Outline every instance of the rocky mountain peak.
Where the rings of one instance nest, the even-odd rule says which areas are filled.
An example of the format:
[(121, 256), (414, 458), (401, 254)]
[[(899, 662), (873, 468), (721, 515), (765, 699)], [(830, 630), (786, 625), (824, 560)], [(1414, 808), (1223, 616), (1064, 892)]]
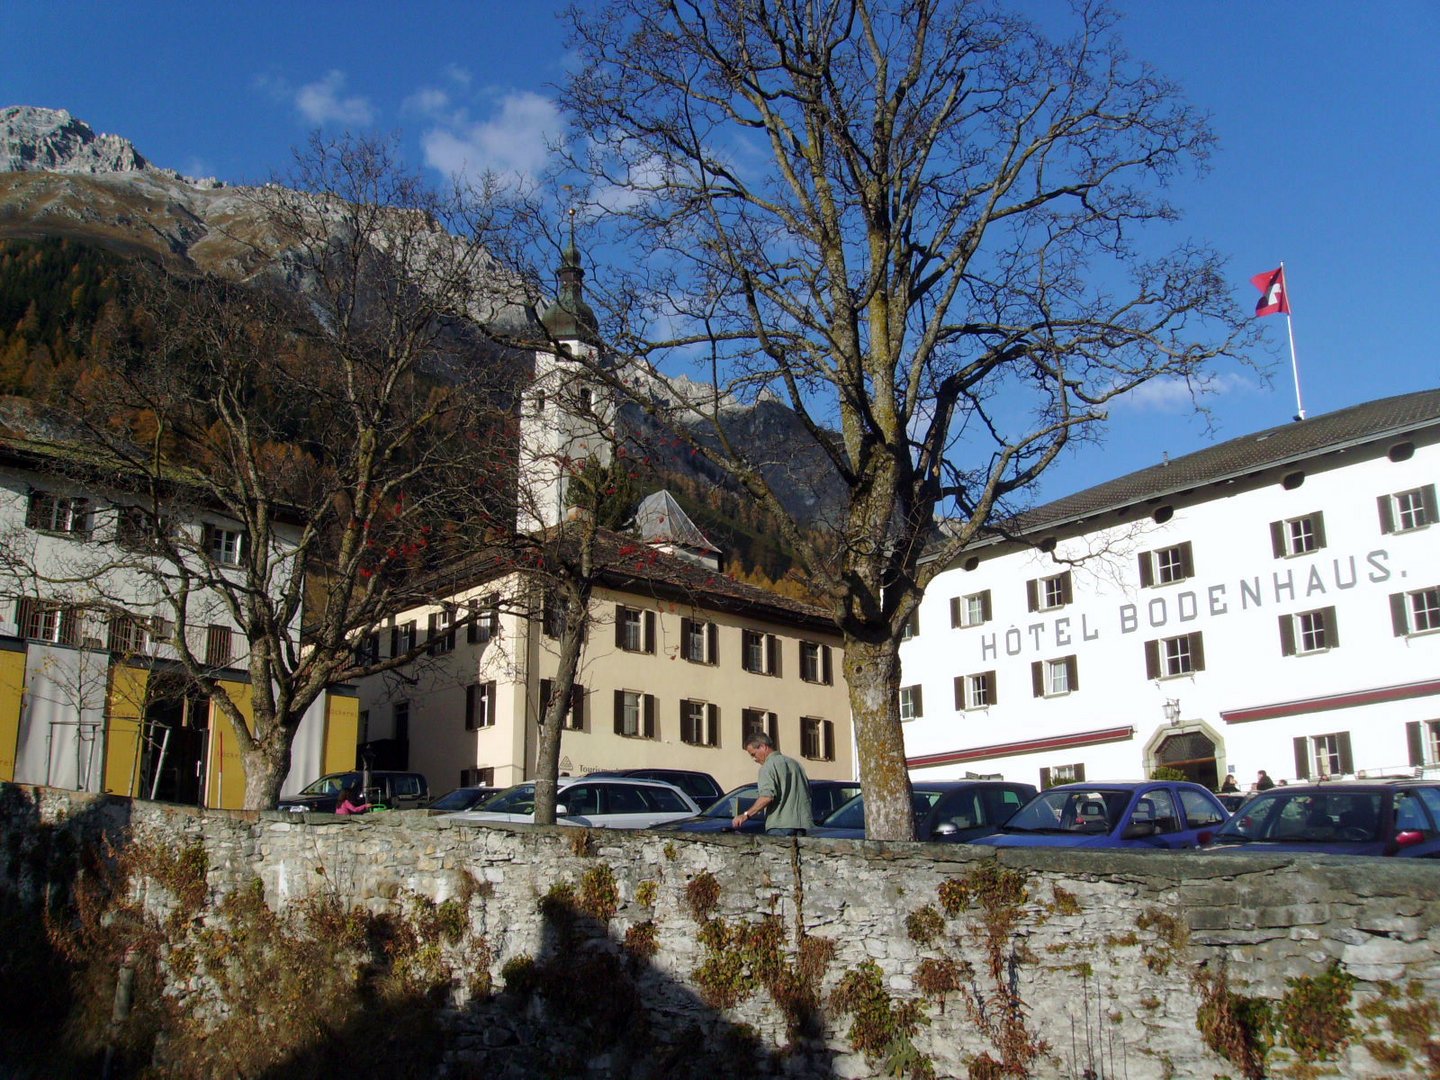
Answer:
[(141, 172), (160, 175), (201, 187), (219, 187), (215, 180), (194, 181), (181, 176), (173, 170), (155, 168), (140, 154), (129, 140), (117, 135), (96, 133), (88, 124), (64, 110), (21, 105), (0, 108), (0, 172), (46, 171), (60, 173), (92, 175)]

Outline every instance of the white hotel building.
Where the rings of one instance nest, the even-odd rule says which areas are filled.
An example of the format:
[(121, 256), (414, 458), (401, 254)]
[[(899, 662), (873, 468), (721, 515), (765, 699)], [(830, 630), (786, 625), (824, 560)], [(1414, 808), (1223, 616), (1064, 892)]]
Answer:
[(1037, 508), (1015, 522), (1023, 541), (993, 537), (975, 546), (928, 586), (912, 636), (902, 646), (906, 750), (913, 778), (934, 779), (989, 773), (1036, 783), (1135, 778), (1167, 764), (1212, 787), (1229, 771), (1247, 788), (1261, 768), (1277, 779), (1440, 770), (1440, 521), (1435, 500), (1440, 468), (1440, 389), (1381, 400), (1255, 433), (1140, 471)]

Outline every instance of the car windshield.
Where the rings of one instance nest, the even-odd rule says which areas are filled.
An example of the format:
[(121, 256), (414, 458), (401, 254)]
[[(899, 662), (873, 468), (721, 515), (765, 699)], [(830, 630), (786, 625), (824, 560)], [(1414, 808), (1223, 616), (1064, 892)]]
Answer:
[(535, 788), (534, 784), (521, 784), (499, 793), (472, 809), (479, 812), (496, 813), (529, 814), (534, 813), (534, 798)]
[(1217, 831), (1216, 841), (1308, 843), (1375, 841), (1381, 839), (1381, 811), (1383, 795), (1377, 792), (1332, 791), (1319, 793), (1270, 791), (1255, 796)]
[(1016, 813), (1004, 826), (1005, 832), (1068, 832), (1107, 833), (1119, 822), (1131, 797), (1131, 791), (1095, 789), (1063, 789), (1042, 793)]
[(758, 797), (758, 785), (749, 785), (729, 792), (711, 804), (700, 815), (707, 818), (731, 819), (749, 808)]
[(324, 776), (302, 789), (300, 795), (331, 795), (338, 794), (347, 787), (352, 786), (359, 787), (361, 780), (360, 773), (346, 773)]
[(473, 788), (458, 788), (438, 798), (430, 805), (430, 809), (454, 812), (471, 808), (481, 801), (490, 793), (485, 791)]

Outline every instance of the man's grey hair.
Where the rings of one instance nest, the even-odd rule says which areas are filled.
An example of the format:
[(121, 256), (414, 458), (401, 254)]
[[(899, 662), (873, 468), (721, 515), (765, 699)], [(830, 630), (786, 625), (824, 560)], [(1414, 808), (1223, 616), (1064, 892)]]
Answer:
[(756, 731), (750, 733), (745, 739), (742, 746), (743, 750), (761, 746), (766, 747), (772, 750), (776, 749), (775, 743), (768, 733)]

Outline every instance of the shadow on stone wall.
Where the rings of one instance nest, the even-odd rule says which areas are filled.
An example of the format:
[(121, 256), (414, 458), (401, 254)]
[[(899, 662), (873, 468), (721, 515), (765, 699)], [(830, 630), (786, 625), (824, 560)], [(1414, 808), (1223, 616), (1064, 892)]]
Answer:
[[(108, 1076), (183, 1077), (232, 1073), (274, 1080), (355, 1075), (394, 1078), (567, 1078), (834, 1077), (833, 1056), (817, 1031), (794, 1030), (789, 1045), (779, 1048), (748, 1025), (736, 1023), (656, 965), (572, 890), (561, 887), (540, 900), (541, 931), (534, 955), (512, 959), (491, 984), (488, 946), (475, 970), (429, 967), (445, 936), (442, 919), (373, 914), (347, 906), (332, 893), (300, 915), (270, 911), (258, 887), (211, 895), (204, 860), (186, 867), (184, 838), (162, 854), (132, 842), (130, 799), (86, 796), (44, 800), (68, 811), (44, 821), (37, 791), (0, 784), (0, 810), (7, 822), (0, 872), (0, 1070), (6, 1080)], [(176, 969), (185, 967), (236, 991), (221, 1020), (176, 992)], [(450, 994), (457, 981), (481, 988), (457, 1009)], [(153, 910), (158, 885), (175, 897)], [(151, 894), (135, 904), (131, 884)], [(749, 988), (772, 1009), (764, 987)]]
[[(103, 855), (109, 845), (122, 844), (129, 818), (129, 800), (87, 799), (72, 813), (52, 823), (43, 821), (34, 789), (8, 784), (0, 786), (0, 816), (6, 823), (6, 842), (0, 857), (0, 1021), (0, 1060), (7, 1066), (6, 1077), (16, 1078), (64, 1075), (75, 1056), (68, 1048), (77, 1009), (74, 987), (75, 965), (54, 943), (47, 929), (47, 913), (62, 922), (73, 908), (75, 884), (87, 859)], [(93, 1077), (101, 1059), (74, 1062)]]

